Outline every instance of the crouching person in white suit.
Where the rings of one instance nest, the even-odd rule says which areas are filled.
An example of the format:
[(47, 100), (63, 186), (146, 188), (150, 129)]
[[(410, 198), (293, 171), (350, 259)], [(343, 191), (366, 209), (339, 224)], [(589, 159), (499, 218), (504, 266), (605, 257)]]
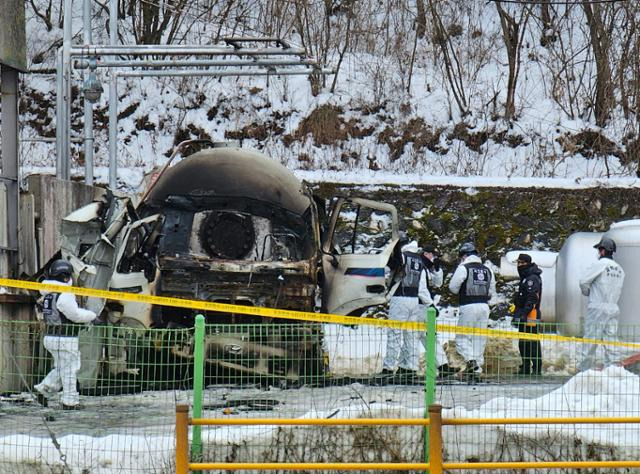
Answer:
[[(75, 295), (68, 293), (54, 293), (42, 290), (41, 293), (44, 297), (42, 310), (46, 329), (44, 340), (44, 346), (51, 354), (53, 358), (53, 368), (40, 384), (35, 385), (38, 401), (46, 407), (49, 399), (62, 389), (60, 400), (64, 410), (75, 410), (80, 408), (77, 386), (77, 374), (81, 364), (78, 337), (79, 330), (86, 324), (95, 320), (96, 314), (92, 311), (79, 308)], [(67, 260), (55, 260), (49, 270), (49, 280), (42, 281), (46, 284), (72, 285), (73, 268)]]
[[(398, 267), (401, 271), (401, 280), (390, 300), (389, 315), (390, 320), (406, 322), (424, 322), (424, 314), (420, 302), (427, 303), (431, 301), (427, 286), (427, 276), (416, 241), (408, 243), (407, 235), (402, 235), (398, 244), (401, 251), (395, 258), (394, 267)], [(421, 332), (388, 328), (387, 333), (387, 348), (383, 363), (383, 369), (380, 375), (384, 377), (395, 375), (399, 381), (409, 381), (414, 379), (417, 374), (419, 355), (419, 344), (423, 336)]]

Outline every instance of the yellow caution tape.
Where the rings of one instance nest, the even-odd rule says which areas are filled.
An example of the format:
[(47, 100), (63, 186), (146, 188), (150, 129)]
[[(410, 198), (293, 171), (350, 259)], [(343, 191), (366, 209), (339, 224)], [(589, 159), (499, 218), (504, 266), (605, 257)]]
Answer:
[[(365, 325), (402, 330), (425, 331), (426, 327), (425, 322), (405, 322), (385, 319), (365, 318), (322, 313), (309, 312), (222, 303), (117, 291), (103, 290), (62, 285), (40, 283), (31, 281), (0, 278), (0, 286), (36, 291), (44, 290), (50, 292), (69, 293), (81, 296), (94, 297), (112, 300), (136, 302), (164, 306), (186, 308), (197, 310), (252, 315), (268, 318), (274, 318), (323, 323), (347, 325)], [(523, 340), (545, 340), (559, 342), (572, 342), (614, 346), (640, 349), (640, 344), (620, 341), (609, 341), (562, 336), (550, 334), (532, 334), (505, 330), (473, 328), (467, 327), (438, 324), (436, 330), (449, 333)]]

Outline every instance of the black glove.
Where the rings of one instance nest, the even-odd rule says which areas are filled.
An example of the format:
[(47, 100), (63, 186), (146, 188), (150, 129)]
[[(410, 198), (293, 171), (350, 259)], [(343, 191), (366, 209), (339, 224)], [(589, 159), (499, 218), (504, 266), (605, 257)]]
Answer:
[(441, 267), (441, 262), (439, 258), (439, 257), (435, 256), (432, 262), (434, 271), (439, 271)]

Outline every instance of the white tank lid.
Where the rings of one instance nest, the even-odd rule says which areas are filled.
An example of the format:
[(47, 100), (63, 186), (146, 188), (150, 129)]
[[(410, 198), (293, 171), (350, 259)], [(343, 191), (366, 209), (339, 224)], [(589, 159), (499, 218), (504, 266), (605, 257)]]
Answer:
[(549, 268), (554, 266), (556, 262), (558, 254), (557, 252), (544, 251), (536, 250), (513, 250), (506, 253), (506, 260), (511, 264), (515, 265), (517, 258), (520, 253), (524, 253), (530, 255), (534, 263), (536, 263), (540, 267), (544, 267)]
[(617, 229), (635, 227), (640, 227), (640, 219), (634, 219), (630, 220), (627, 220), (611, 224), (610, 229)]

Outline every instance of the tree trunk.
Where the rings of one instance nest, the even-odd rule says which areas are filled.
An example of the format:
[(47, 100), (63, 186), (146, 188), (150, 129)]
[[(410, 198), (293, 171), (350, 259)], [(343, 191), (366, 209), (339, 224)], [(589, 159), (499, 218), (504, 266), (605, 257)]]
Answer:
[(518, 21), (505, 10), (503, 8), (500, 2), (496, 1), (495, 3), (500, 19), (503, 41), (507, 52), (509, 73), (508, 72), (507, 90), (505, 108), (505, 119), (512, 120), (516, 115), (515, 96), (520, 66), (520, 54), (524, 32), (526, 28), (526, 24), (530, 15), (530, 11), (529, 7), (524, 6), (522, 14)]
[(416, 34), (417, 38), (422, 39), (425, 37), (427, 20), (426, 17), (426, 11), (424, 3), (424, 0), (416, 0), (416, 18), (415, 22), (416, 26)]
[(598, 126), (604, 126), (609, 118), (613, 103), (613, 82), (609, 60), (610, 46), (610, 38), (609, 33), (605, 28), (601, 9), (599, 5), (592, 5), (589, 1), (583, 0), (582, 4), (590, 31), (590, 42), (596, 63), (596, 94), (594, 106), (595, 119)]

